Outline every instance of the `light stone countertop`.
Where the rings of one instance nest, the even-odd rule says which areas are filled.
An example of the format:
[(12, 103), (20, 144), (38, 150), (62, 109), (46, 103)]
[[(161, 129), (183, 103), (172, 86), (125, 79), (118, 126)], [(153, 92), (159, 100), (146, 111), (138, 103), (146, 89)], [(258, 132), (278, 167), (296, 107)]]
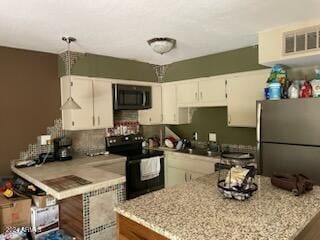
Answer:
[[(11, 170), (16, 174), (28, 181), (59, 200), (96, 190), (102, 188), (126, 182), (126, 176), (104, 170), (102, 166), (112, 163), (122, 162), (126, 162), (126, 157), (111, 154), (109, 155), (90, 157), (85, 156), (83, 157), (77, 157), (69, 161), (51, 162), (38, 167), (18, 168), (14, 168), (14, 159), (12, 162)], [(93, 183), (58, 192), (41, 181), (62, 177), (69, 175), (76, 175)]]
[(320, 187), (314, 187), (313, 191), (299, 197), (295, 197), (289, 192), (277, 188), (271, 185), (270, 178), (259, 176), (256, 177), (256, 182), (260, 188), (251, 199), (242, 202), (235, 200), (225, 199), (216, 187), (218, 174), (211, 174), (206, 176), (181, 185), (151, 193), (126, 202), (117, 206), (114, 211), (172, 240), (207, 240), (211, 239), (220, 240), (285, 240), (294, 239), (320, 211)]

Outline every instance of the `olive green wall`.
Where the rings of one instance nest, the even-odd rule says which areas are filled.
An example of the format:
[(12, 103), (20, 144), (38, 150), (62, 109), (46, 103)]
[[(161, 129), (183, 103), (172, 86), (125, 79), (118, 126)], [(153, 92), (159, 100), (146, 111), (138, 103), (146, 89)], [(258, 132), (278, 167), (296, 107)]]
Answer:
[(216, 54), (196, 58), (178, 62), (171, 64), (168, 69), (164, 81), (166, 82), (194, 78), (233, 73), (254, 70), (266, 68), (258, 64), (258, 46), (251, 46), (253, 47), (248, 47)]
[[(253, 46), (230, 51), (187, 60), (174, 63), (169, 66), (164, 81), (166, 82), (217, 75), (239, 72), (262, 69), (264, 67), (258, 64), (258, 46)], [(227, 111), (226, 107), (218, 108), (198, 108), (195, 112), (193, 118), (192, 123), (187, 125), (170, 126), (183, 137), (192, 137), (193, 131), (198, 131), (199, 135), (199, 140), (204, 141), (208, 140), (208, 132), (216, 132), (219, 143), (244, 144), (255, 145), (255, 129), (249, 128), (241, 128), (227, 127)], [(148, 81), (152, 82), (157, 81), (154, 70), (150, 64), (131, 60), (102, 56), (91, 54), (85, 54), (74, 66), (72, 70), (72, 74), (85, 76), (98, 77), (122, 79)], [(64, 74), (64, 66), (60, 58), (59, 63), (59, 70), (60, 76)]]
[[(80, 58), (76, 64), (72, 68), (72, 74), (77, 75), (93, 77), (110, 78), (119, 79), (123, 79), (141, 81), (148, 81), (153, 82), (158, 81), (153, 68), (151, 64), (131, 60), (91, 54), (86, 54)], [(59, 60), (59, 76), (65, 75), (64, 65), (60, 57)]]
[[(166, 82), (187, 79), (232, 73), (254, 70), (266, 68), (258, 64), (258, 46), (254, 46), (211, 55), (187, 60), (175, 63), (169, 66), (165, 80)], [(217, 139), (219, 143), (239, 144), (248, 145), (255, 145), (255, 128), (243, 128), (227, 127), (227, 107), (212, 107), (210, 108), (198, 108), (194, 113), (191, 124), (172, 126), (169, 127), (182, 137), (192, 138), (193, 131), (198, 131), (198, 136), (200, 141), (208, 141), (208, 132), (215, 132), (217, 135)]]
[(198, 137), (199, 141), (208, 141), (208, 132), (217, 133), (217, 140), (219, 143), (232, 144), (255, 145), (255, 128), (245, 128), (227, 127), (227, 107), (206, 107), (204, 108), (197, 108), (194, 113), (191, 124), (177, 125), (170, 125), (169, 128), (182, 137), (192, 139), (192, 135), (196, 130), (198, 133)]

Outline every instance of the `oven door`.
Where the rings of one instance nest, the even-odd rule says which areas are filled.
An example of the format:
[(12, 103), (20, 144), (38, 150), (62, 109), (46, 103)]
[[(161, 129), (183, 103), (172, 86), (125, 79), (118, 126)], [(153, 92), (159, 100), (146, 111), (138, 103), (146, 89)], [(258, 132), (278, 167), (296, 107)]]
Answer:
[(121, 85), (123, 84), (113, 84), (113, 96), (114, 110), (135, 110), (146, 109), (151, 108), (151, 87), (147, 86)]
[(162, 155), (160, 158), (160, 163), (161, 167), (159, 176), (152, 179), (141, 181), (140, 169), (140, 165), (141, 159), (135, 160), (127, 160), (126, 163), (126, 183), (127, 199), (131, 199), (147, 193), (150, 192), (158, 190), (164, 188), (164, 158)]

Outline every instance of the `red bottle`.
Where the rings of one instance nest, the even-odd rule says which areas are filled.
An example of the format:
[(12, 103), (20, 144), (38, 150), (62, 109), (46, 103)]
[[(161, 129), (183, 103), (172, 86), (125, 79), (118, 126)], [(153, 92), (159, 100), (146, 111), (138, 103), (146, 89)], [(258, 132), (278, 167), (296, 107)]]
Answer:
[(300, 89), (299, 97), (302, 98), (308, 98), (312, 96), (312, 88), (311, 84), (307, 81), (305, 81), (303, 85)]

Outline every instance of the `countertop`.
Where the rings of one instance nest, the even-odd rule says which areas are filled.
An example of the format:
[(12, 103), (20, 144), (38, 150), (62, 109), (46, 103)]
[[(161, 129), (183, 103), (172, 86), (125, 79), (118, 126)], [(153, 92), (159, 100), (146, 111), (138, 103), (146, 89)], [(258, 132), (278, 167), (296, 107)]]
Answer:
[(218, 177), (218, 174), (211, 174), (206, 176), (181, 185), (151, 193), (126, 202), (117, 206), (114, 211), (172, 240), (206, 240), (210, 239), (221, 240), (237, 240), (241, 239), (246, 240), (283, 240), (294, 239), (320, 211), (320, 187), (315, 187), (313, 191), (299, 197), (295, 197), (289, 192), (277, 188), (271, 185), (270, 178), (259, 176), (256, 177), (256, 182), (260, 188), (250, 200), (242, 201), (225, 199), (217, 189), (216, 185)]
[[(13, 160), (11, 168), (14, 173), (20, 176), (59, 200), (99, 189), (105, 187), (125, 182), (126, 176), (105, 170), (101, 167), (111, 163), (122, 162), (126, 162), (126, 157), (115, 155), (109, 155), (90, 157), (77, 157), (69, 161), (53, 162), (47, 163), (38, 167), (18, 168), (14, 167), (14, 162)], [(91, 182), (92, 183), (62, 191), (58, 191), (42, 182), (45, 180), (54, 179), (68, 175), (75, 175)]]

